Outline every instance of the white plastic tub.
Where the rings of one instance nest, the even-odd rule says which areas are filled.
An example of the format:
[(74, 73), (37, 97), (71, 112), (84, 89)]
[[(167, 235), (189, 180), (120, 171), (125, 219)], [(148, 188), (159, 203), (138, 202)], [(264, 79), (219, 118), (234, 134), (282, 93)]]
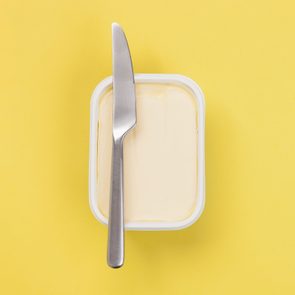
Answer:
[[(186, 77), (180, 75), (160, 74), (137, 74), (135, 77), (136, 85), (156, 85), (161, 84), (165, 87), (170, 85), (183, 88), (194, 99), (194, 105), (187, 101), (185, 107), (195, 105), (195, 123), (188, 125), (185, 118), (181, 119), (181, 107), (175, 112), (175, 116), (170, 116), (166, 123), (174, 119), (179, 121), (173, 122), (172, 126), (177, 126), (183, 124), (183, 128), (179, 134), (170, 129), (167, 136), (164, 128), (169, 128), (169, 126), (158, 126), (163, 129), (163, 142), (159, 141), (159, 148), (165, 149), (161, 154), (168, 157), (169, 152), (174, 152), (171, 156), (171, 163), (164, 162), (156, 152), (154, 163), (152, 158), (147, 167), (154, 167), (155, 171), (161, 176), (157, 179), (152, 171), (149, 175), (149, 181), (154, 180), (158, 180), (157, 185), (145, 188), (144, 185), (137, 186), (137, 191), (131, 186), (136, 186), (133, 179), (125, 177), (125, 181), (131, 181), (128, 186), (129, 195), (125, 193), (125, 210), (128, 214), (129, 207), (137, 208), (131, 201), (136, 197), (137, 206), (141, 210), (145, 209), (140, 206), (142, 192), (146, 193), (147, 189), (154, 193), (144, 202), (149, 202), (143, 219), (139, 218), (125, 220), (125, 229), (130, 230), (176, 230), (184, 228), (194, 223), (200, 216), (203, 210), (205, 202), (205, 166), (204, 143), (205, 115), (204, 96), (199, 86), (192, 80)], [(108, 77), (96, 86), (91, 99), (90, 120), (90, 148), (89, 171), (89, 197), (91, 209), (96, 219), (107, 225), (107, 211), (105, 207), (103, 210), (99, 204), (105, 202), (108, 197), (108, 193), (101, 193), (107, 191), (108, 182), (99, 178), (108, 173), (100, 170), (107, 169), (106, 165), (98, 164), (98, 160), (103, 159), (105, 164), (105, 155), (100, 154), (98, 133), (100, 106), (101, 100), (104, 94), (112, 88), (112, 77)], [(168, 219), (165, 210), (175, 210), (172, 212), (177, 213), (177, 208), (181, 209), (186, 199), (186, 192), (190, 192), (189, 201), (194, 197), (189, 213), (183, 218), (172, 218), (172, 213)], [(188, 147), (181, 140), (185, 135), (187, 139), (190, 134), (196, 139), (193, 143), (193, 147)], [(163, 192), (170, 192), (172, 205), (169, 202), (169, 196), (157, 195), (157, 190)], [(167, 175), (171, 174), (171, 169), (175, 169), (173, 175), (175, 180), (170, 182)], [(149, 218), (148, 214), (155, 211), (157, 218)], [(136, 157), (140, 152), (136, 153), (133, 149), (129, 157)], [(184, 157), (189, 167), (183, 166), (182, 157)], [(159, 204), (158, 200), (165, 201), (165, 206)], [(164, 109), (163, 116), (165, 116), (165, 105), (161, 103), (161, 107)], [(134, 168), (139, 163), (132, 159)], [(127, 197), (133, 192), (137, 192), (136, 196)], [(163, 102), (169, 103), (169, 98), (165, 97)], [(110, 162), (109, 153), (109, 149), (107, 149), (108, 159), (107, 163)], [(145, 172), (141, 166), (141, 173), (145, 175)], [(126, 162), (124, 157), (124, 165), (128, 165), (128, 161)], [(170, 146), (165, 147), (165, 143), (170, 143)], [(173, 135), (173, 139), (165, 137)], [(183, 192), (177, 194), (173, 192), (181, 192), (183, 187)], [(171, 145), (174, 139), (176, 141), (180, 140)], [(149, 150), (149, 156), (153, 153)], [(144, 183), (144, 177), (140, 183)], [(161, 219), (161, 211), (164, 215)], [(138, 110), (138, 117), (141, 111)], [(102, 186), (104, 186), (104, 190), (101, 190)], [(158, 187), (162, 185), (167, 187)], [(166, 189), (169, 184), (169, 190)], [(142, 131), (138, 130), (138, 134)], [(132, 170), (128, 175), (132, 174)]]

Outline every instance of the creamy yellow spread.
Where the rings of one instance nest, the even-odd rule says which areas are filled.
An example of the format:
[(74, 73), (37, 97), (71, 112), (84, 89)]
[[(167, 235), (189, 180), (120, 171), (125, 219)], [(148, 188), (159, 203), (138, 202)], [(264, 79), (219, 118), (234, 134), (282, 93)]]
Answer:
[[(125, 222), (148, 221), (176, 221), (183, 220), (190, 216), (195, 206), (197, 199), (197, 106), (193, 93), (188, 89), (178, 84), (136, 84), (137, 106), (137, 123), (134, 129), (127, 134), (124, 141), (124, 198)], [(98, 206), (102, 214), (108, 218), (112, 145), (112, 90), (110, 89), (100, 98), (99, 111), (98, 138), (98, 166), (97, 176)]]

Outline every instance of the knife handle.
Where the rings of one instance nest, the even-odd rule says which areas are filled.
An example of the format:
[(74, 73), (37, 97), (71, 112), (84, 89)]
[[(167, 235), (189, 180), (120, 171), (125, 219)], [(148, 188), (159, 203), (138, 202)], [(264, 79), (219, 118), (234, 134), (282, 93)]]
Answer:
[(107, 261), (109, 266), (114, 268), (118, 268), (122, 266), (124, 262), (124, 198), (123, 175), (123, 138), (115, 139), (113, 136), (112, 164), (111, 173), (111, 181), (109, 213), (108, 228), (108, 248)]

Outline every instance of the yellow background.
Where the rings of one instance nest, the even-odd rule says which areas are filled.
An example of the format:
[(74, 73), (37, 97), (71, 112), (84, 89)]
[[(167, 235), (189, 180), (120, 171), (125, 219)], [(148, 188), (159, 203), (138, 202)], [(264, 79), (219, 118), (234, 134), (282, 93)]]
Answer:
[[(102, 294), (295, 294), (295, 183), (294, 178), (295, 156), (295, 80), (294, 1), (249, 0), (197, 1), (193, 0), (173, 1), (98, 0), (94, 1), (36, 0), (18, 1), (0, 0), (0, 199), (0, 294), (44, 295), (59, 294)], [(106, 266), (106, 250), (107, 228), (94, 220), (88, 204), (89, 100), (96, 83), (111, 73), (111, 24), (114, 20), (121, 23), (127, 33), (136, 72), (179, 73), (193, 78), (203, 89), (206, 99), (206, 155), (207, 201), (205, 211), (200, 220), (190, 228), (176, 232), (128, 232), (126, 236), (126, 263), (123, 269), (113, 270)]]

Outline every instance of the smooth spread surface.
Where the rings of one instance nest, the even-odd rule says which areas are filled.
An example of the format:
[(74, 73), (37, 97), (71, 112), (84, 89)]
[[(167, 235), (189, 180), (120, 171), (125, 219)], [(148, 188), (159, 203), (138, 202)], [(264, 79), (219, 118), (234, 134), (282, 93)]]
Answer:
[[(183, 220), (191, 215), (196, 203), (197, 175), (197, 112), (195, 98), (189, 90), (181, 86), (165, 84), (137, 84), (136, 88), (137, 100), (137, 126), (124, 139), (124, 163), (125, 221), (174, 221)], [(110, 90), (101, 98), (99, 114), (98, 145), (98, 206), (103, 215), (108, 216), (110, 180), (110, 172), (112, 141), (112, 91)]]

